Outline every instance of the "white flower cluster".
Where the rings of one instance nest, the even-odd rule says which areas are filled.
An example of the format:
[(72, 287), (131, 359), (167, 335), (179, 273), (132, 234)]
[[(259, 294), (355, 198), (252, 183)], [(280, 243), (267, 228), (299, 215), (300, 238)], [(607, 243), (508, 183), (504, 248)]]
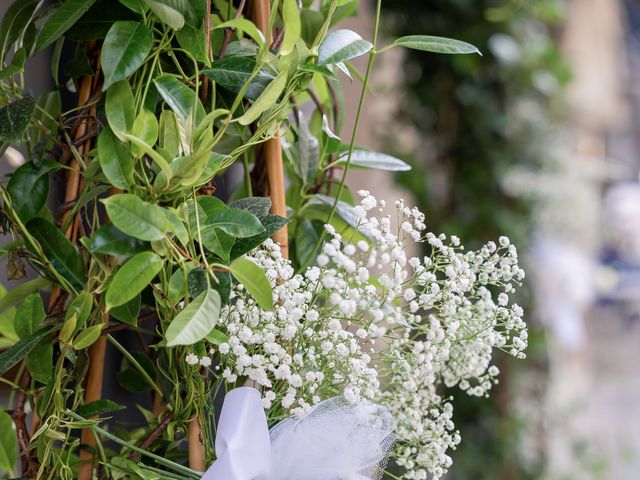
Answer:
[[(338, 233), (331, 225), (326, 226), (328, 235), (315, 265), (297, 276), (271, 240), (248, 257), (265, 270), (273, 288), (276, 309), (272, 312), (261, 309), (239, 284), (234, 287), (230, 301), (221, 314), (221, 323), (230, 339), (219, 347), (223, 381), (233, 384), (247, 378), (262, 388), (264, 405), (272, 419), (305, 412), (309, 406), (341, 392), (352, 403), (365, 398), (388, 406), (398, 422), (395, 462), (405, 470), (403, 479), (440, 479), (452, 462), (447, 452), (461, 441), (452, 422), (453, 405), (441, 395), (443, 387), (457, 386), (471, 395), (484, 396), (497, 381), (498, 369), (490, 364), (494, 347), (523, 358), (528, 339), (522, 309), (508, 298), (525, 275), (519, 267), (516, 248), (503, 236), (497, 244), (490, 242), (478, 251), (465, 251), (458, 238), (427, 233), (424, 214), (397, 201), (398, 227), (394, 227), (390, 217), (379, 215), (384, 205), (364, 190), (355, 212), (358, 227)], [(406, 249), (413, 242), (428, 244), (428, 256), (407, 258)]]

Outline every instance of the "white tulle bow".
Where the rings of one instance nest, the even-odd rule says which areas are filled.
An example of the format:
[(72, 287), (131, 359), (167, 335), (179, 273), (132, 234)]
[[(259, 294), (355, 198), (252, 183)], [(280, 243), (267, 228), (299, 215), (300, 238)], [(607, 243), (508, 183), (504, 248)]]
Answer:
[(218, 425), (215, 446), (218, 458), (204, 475), (202, 480), (379, 480), (382, 476), (387, 455), (394, 441), (395, 422), (386, 408), (372, 404), (352, 405), (342, 397), (336, 397), (317, 404), (306, 414), (299, 418), (288, 418), (279, 423), (269, 431), (259, 392), (253, 388), (241, 387), (231, 391), (226, 396)]

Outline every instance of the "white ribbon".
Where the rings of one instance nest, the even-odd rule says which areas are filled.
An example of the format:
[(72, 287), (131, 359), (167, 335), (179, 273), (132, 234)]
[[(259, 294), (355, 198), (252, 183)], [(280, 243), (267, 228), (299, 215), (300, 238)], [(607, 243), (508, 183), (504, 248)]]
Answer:
[(386, 408), (372, 404), (351, 405), (342, 397), (336, 397), (317, 404), (305, 415), (299, 418), (287, 418), (269, 430), (259, 392), (251, 387), (242, 387), (230, 391), (225, 398), (218, 425), (215, 443), (217, 459), (203, 476), (202, 480), (380, 480), (388, 452), (393, 445), (395, 422)]

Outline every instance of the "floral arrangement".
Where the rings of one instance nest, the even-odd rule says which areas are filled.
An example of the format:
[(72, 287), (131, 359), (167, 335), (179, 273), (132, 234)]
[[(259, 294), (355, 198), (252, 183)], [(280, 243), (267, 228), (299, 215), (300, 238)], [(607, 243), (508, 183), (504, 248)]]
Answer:
[[(381, 2), (377, 2), (373, 43), (333, 24), (356, 9), (357, 0), (247, 2), (158, 0), (63, 0), (48, 8), (33, 0), (15, 0), (1, 23), (0, 139), (5, 149), (24, 144), (29, 159), (15, 170), (1, 192), (3, 224), (12, 241), (6, 249), (11, 279), (37, 274), (0, 297), (1, 378), (13, 391), (7, 410), (0, 411), (0, 468), (10, 476), (19, 460), (22, 478), (144, 478), (197, 478), (224, 459), (219, 400), (250, 385), (271, 433), (271, 450), (283, 452), (285, 425), (311, 425), (327, 405), (338, 405), (343, 419), (355, 419), (376, 410), (385, 424), (375, 469), (340, 469), (320, 480), (356, 478), (441, 478), (450, 465), (449, 451), (461, 441), (451, 420), (453, 407), (441, 388), (456, 386), (474, 397), (486, 395), (500, 373), (490, 362), (495, 348), (522, 358), (528, 339), (522, 309), (509, 298), (524, 277), (515, 248), (505, 236), (476, 251), (465, 251), (458, 238), (427, 232), (424, 214), (397, 201), (395, 218), (383, 214), (386, 204), (363, 190), (357, 204), (344, 183), (348, 168), (407, 169), (400, 159), (354, 147), (374, 58), (397, 46), (438, 53), (476, 53), (476, 47), (455, 40), (419, 35), (400, 37), (384, 48), (377, 47)], [(102, 396), (106, 348), (123, 356), (117, 379), (123, 390), (149, 393), (153, 403), (136, 405), (145, 422), (118, 422), (118, 411), (131, 408)], [(353, 134), (348, 143), (342, 143), (338, 74), (360, 75), (348, 62), (364, 54), (369, 55)], [(24, 91), (24, 60), (52, 45), (55, 88), (36, 101)], [(215, 196), (216, 182), (238, 165), (244, 175), (227, 202)], [(58, 209), (49, 209), (51, 178), (62, 179), (65, 200)], [(426, 245), (427, 256), (407, 258), (407, 248), (416, 243)], [(60, 94), (65, 89), (77, 94), (77, 106), (64, 108)], [(130, 351), (121, 339), (128, 333), (138, 339), (140, 351)], [(63, 70), (59, 65), (66, 47), (75, 53)], [(350, 442), (350, 435), (336, 427), (336, 442)], [(390, 447), (390, 461), (385, 471), (383, 458)], [(289, 473), (279, 480), (301, 480)]]

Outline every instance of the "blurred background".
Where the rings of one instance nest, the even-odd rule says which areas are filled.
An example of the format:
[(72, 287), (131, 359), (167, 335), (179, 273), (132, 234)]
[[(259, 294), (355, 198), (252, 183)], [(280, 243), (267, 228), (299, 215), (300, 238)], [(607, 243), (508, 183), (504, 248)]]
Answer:
[[(478, 45), (484, 56), (446, 56), (394, 49), (380, 56), (358, 141), (359, 145), (394, 154), (414, 166), (407, 174), (354, 171), (348, 176), (351, 187), (369, 189), (379, 198), (402, 198), (425, 211), (431, 231), (459, 235), (469, 248), (506, 234), (518, 245), (529, 277), (518, 303), (526, 305), (531, 333), (527, 361), (499, 360), (502, 376), (490, 399), (457, 398), (456, 422), (464, 441), (455, 453), (449, 480), (532, 480), (637, 480), (640, 476), (640, 86), (640, 0), (384, 0), (382, 28), (386, 39), (411, 34), (429, 34), (456, 38)], [(28, 87), (36, 96), (50, 87), (42, 82), (48, 77), (49, 63), (46, 52), (29, 63)], [(373, 1), (361, 0), (350, 25), (365, 38), (371, 38)], [(0, 164), (1, 176), (21, 162), (20, 152), (9, 150)], [(355, 102), (360, 88), (359, 81), (344, 80), (346, 102)], [(345, 125), (353, 124), (354, 104), (345, 107)], [(6, 267), (1, 267), (0, 282), (6, 285)], [(10, 2), (0, 1), (0, 15)]]
[[(383, 0), (383, 28), (387, 40), (407, 34), (431, 34), (461, 39), (479, 47), (484, 56), (441, 56), (394, 49), (380, 58), (359, 144), (397, 155), (413, 165), (411, 173), (350, 173), (350, 184), (391, 200), (401, 197), (422, 207), (431, 231), (459, 235), (470, 248), (505, 233), (518, 245), (528, 276), (521, 302), (527, 306), (531, 337), (527, 361), (501, 360), (502, 380), (488, 400), (457, 398), (456, 422), (463, 439), (448, 480), (495, 480), (528, 479), (571, 480), (637, 480), (640, 476), (640, 57), (640, 2), (631, 0)], [(352, 26), (364, 35), (371, 30), (372, 2), (363, 2)], [(345, 82), (345, 98), (356, 98), (360, 84)]]

